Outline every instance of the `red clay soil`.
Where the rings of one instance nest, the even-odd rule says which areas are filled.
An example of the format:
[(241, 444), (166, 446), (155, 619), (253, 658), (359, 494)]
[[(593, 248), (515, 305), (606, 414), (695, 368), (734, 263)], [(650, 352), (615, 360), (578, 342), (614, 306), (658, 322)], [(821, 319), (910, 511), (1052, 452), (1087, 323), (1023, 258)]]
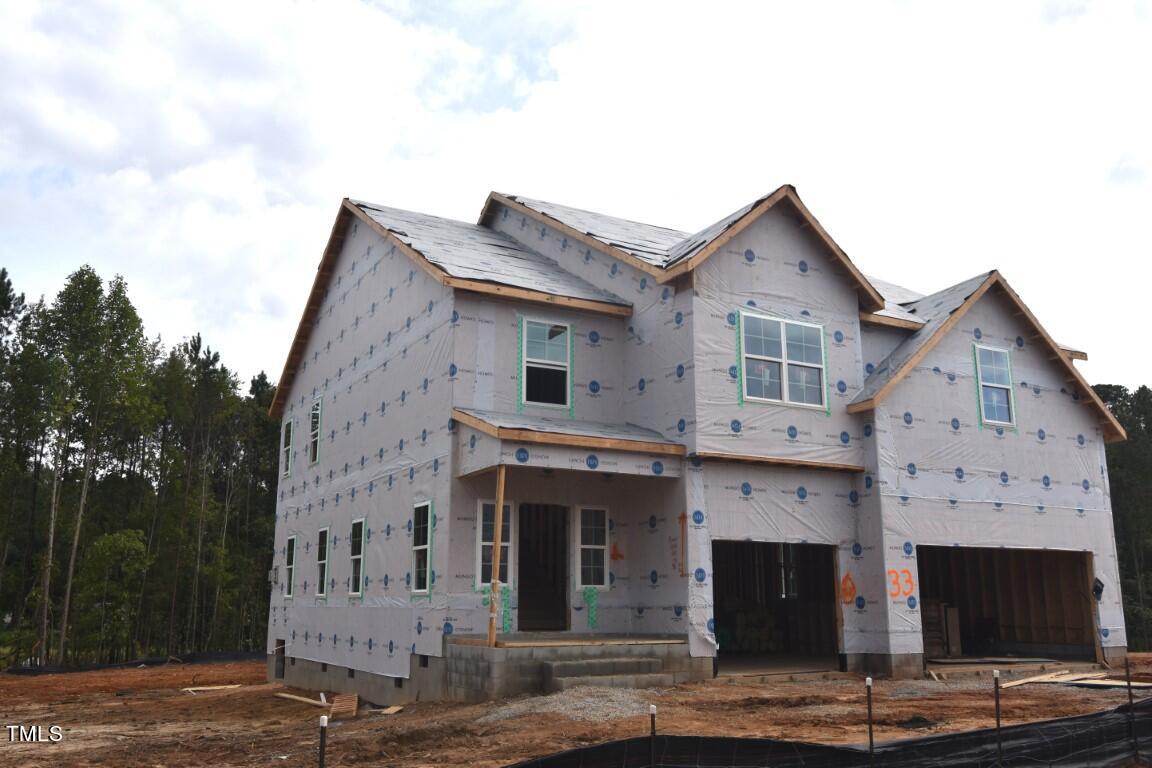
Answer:
[[(0, 675), (0, 724), (62, 726), (64, 739), (58, 743), (10, 743), (7, 730), (0, 731), (0, 766), (38, 767), (79, 766), (315, 766), (319, 708), (273, 697), (286, 687), (264, 682), (265, 666), (261, 661), (116, 670), (40, 676)], [(646, 713), (598, 721), (575, 721), (561, 714), (525, 707), (527, 714), (497, 720), (481, 718), (507, 707), (509, 701), (472, 705), (425, 702), (408, 705), (397, 715), (361, 714), (358, 719), (334, 723), (329, 732), (328, 766), (466, 766), (488, 768), (579, 746), (647, 733)], [(637, 712), (648, 702), (658, 704), (660, 732), (675, 734), (761, 736), (833, 743), (862, 743), (867, 739), (863, 684), (858, 680), (773, 683), (728, 682), (724, 679), (635, 694)], [(990, 678), (967, 678), (953, 681), (877, 681), (874, 698), (878, 741), (985, 727), (994, 723)], [(1005, 690), (1002, 702), (1006, 724), (1097, 712), (1126, 702), (1126, 691), (1034, 684)], [(191, 694), (180, 690), (186, 686), (238, 684), (240, 688)], [(1136, 673), (1152, 675), (1152, 654), (1133, 658)]]

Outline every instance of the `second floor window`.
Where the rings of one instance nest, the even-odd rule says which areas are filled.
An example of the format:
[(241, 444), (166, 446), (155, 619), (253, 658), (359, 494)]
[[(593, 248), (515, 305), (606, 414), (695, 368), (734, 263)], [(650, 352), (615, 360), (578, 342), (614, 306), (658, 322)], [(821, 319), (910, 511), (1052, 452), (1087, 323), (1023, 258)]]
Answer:
[(975, 352), (978, 383), (980, 390), (981, 418), (986, 423), (1009, 425), (1014, 424), (1012, 402), (1010, 361), (1008, 351), (976, 345)]
[(569, 402), (570, 350), (570, 327), (565, 324), (553, 323), (524, 319), (523, 345), (522, 396), (524, 403), (567, 407)]
[(289, 477), (291, 470), (292, 448), (292, 422), (289, 420), (283, 423), (282, 430), (281, 462), (282, 468), (282, 477)]
[(813, 406), (823, 406), (825, 402), (825, 382), (823, 332), (819, 326), (744, 313), (741, 317), (741, 339), (743, 351), (744, 397), (754, 400), (782, 402)]
[(322, 405), (322, 401), (318, 399), (313, 402), (310, 413), (309, 428), (309, 442), (308, 446), (309, 464), (317, 463), (319, 458), (320, 444)]

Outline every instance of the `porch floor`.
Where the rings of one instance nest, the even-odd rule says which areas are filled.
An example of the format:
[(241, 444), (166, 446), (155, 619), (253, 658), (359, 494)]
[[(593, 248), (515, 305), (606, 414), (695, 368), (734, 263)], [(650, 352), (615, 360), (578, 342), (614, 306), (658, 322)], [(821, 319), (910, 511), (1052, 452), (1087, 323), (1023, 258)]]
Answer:
[(720, 656), (718, 666), (718, 677), (739, 677), (840, 672), (839, 660), (838, 656), (778, 655), (743, 655)]
[[(517, 632), (519, 633), (497, 634), (496, 647), (513, 648), (622, 645), (652, 645), (687, 644), (687, 638), (681, 635), (638, 634), (604, 634), (557, 632)], [(445, 639), (448, 643), (464, 645), (487, 645), (487, 637), (480, 635), (454, 635)]]

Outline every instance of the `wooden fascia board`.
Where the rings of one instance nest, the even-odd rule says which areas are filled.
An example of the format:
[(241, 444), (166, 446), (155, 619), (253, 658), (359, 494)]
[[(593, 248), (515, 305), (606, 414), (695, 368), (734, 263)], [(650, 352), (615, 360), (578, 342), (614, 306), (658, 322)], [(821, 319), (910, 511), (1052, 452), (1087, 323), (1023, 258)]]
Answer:
[(890, 327), (914, 331), (922, 328), (924, 324), (913, 321), (900, 318), (895, 318), (877, 314), (872, 312), (860, 311), (859, 316), (860, 322), (866, 324)]
[(1075, 360), (1088, 361), (1088, 354), (1079, 350), (1061, 346), (1060, 351), (1070, 359)]
[(452, 415), (458, 422), (490, 436), (503, 440), (544, 445), (552, 445), (592, 449), (628, 451), (683, 457), (687, 451), (683, 445), (617, 438), (610, 438), (513, 428), (495, 426), (479, 418), (454, 408)]
[(860, 473), (865, 472), (865, 466), (834, 462), (827, 462), (781, 457), (774, 457), (716, 452), (698, 452), (690, 456), (706, 460), (719, 460), (775, 466), (782, 466), (817, 470)]
[(619, 260), (647, 274), (657, 278), (658, 282), (664, 282), (660, 279), (665, 273), (663, 269), (648, 263), (616, 247), (601, 241), (559, 220), (535, 210), (504, 195), (493, 191), (489, 195), (478, 221), (482, 226), (488, 226), (487, 221), (493, 213), (495, 203), (501, 204), (538, 222), (554, 228), (568, 236), (611, 257)]
[(1105, 442), (1119, 442), (1127, 439), (1126, 431), (1107, 406), (1083, 377), (1074, 364), (1071, 358), (1047, 332), (1021, 298), (999, 274), (995, 273), (1002, 289), (1048, 346), (1068, 374), (1068, 379), (1078, 386), (1084, 402), (1093, 404), (1103, 417), (1105, 438)]
[(693, 270), (725, 245), (748, 226), (772, 208), (787, 195), (787, 187), (780, 187), (743, 216), (701, 250), (681, 263), (664, 271), (658, 278), (658, 283), (665, 283), (685, 273)]
[(441, 284), (453, 288), (554, 306), (561, 306), (615, 316), (632, 316), (632, 306), (564, 296), (491, 282), (454, 277), (430, 262), (423, 254), (405, 243), (355, 204), (347, 203), (349, 209), (384, 239), (398, 248)]
[(617, 317), (630, 317), (633, 313), (632, 306), (564, 296), (499, 284), (453, 277), (447, 277), (443, 284), (457, 289), (565, 308), (592, 312)]
[(789, 201), (833, 256), (846, 270), (856, 286), (861, 304), (867, 311), (877, 311), (885, 307), (883, 298), (807, 208), (791, 186), (786, 185), (779, 188), (747, 213), (700, 251), (685, 261), (663, 272), (657, 282), (664, 283), (684, 273), (694, 269), (722, 248), (732, 239), (782, 201)]
[(308, 341), (317, 315), (323, 302), (323, 296), (331, 276), (333, 264), (343, 244), (349, 218), (345, 211), (348, 203), (346, 198), (339, 209), (314, 279), (307, 301), (303, 310), (279, 380), (276, 386), (276, 393), (268, 411), (270, 417), (277, 419), (281, 418), (289, 392)]
[(955, 327), (971, 308), (999, 279), (999, 272), (993, 271), (980, 285), (951, 315), (936, 331), (869, 400), (858, 403), (849, 404), (846, 409), (848, 413), (856, 413), (871, 410), (884, 399), (905, 376), (918, 365), (921, 360)]

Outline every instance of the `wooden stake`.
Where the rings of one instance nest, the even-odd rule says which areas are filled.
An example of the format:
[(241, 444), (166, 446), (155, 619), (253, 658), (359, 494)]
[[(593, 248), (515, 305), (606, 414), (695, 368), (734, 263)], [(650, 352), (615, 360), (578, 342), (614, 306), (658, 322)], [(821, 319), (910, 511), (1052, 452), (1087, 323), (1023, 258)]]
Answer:
[[(497, 483), (494, 516), (494, 523), (490, 604), (487, 643), (488, 647), (496, 647), (497, 625), (497, 605), (499, 601), (501, 584), (499, 580), (501, 560), (503, 513), (505, 491), (506, 465), (500, 464), (497, 469)], [(483, 522), (481, 518), (480, 523), (482, 533)]]

